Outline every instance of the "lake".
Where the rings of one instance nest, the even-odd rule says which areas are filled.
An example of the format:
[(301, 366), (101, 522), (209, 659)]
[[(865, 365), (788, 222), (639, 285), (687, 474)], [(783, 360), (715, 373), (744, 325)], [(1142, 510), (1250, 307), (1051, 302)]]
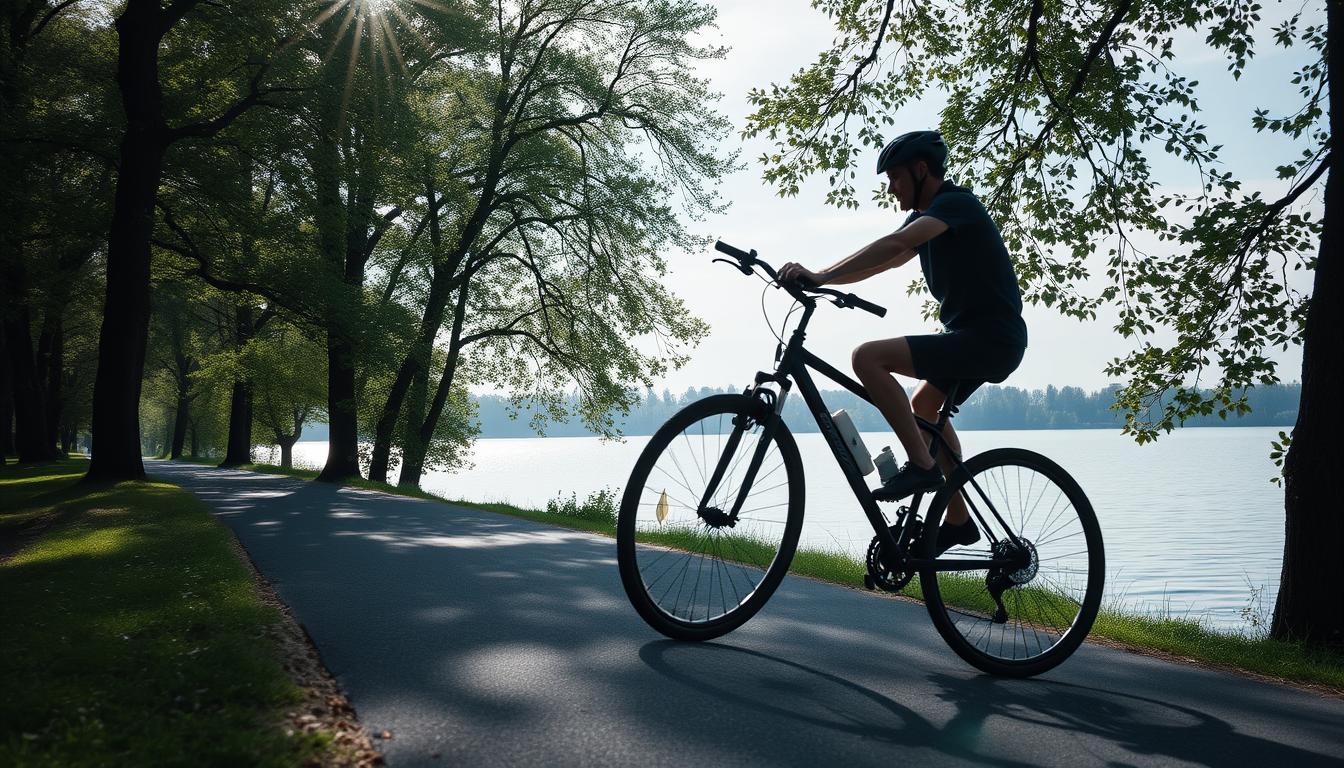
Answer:
[[(1073, 475), (1092, 501), (1102, 527), (1108, 567), (1106, 605), (1131, 611), (1200, 619), (1219, 628), (1240, 631), (1250, 628), (1241, 611), (1249, 606), (1269, 618), (1280, 575), (1284, 530), (1282, 490), (1269, 482), (1277, 471), (1267, 454), (1278, 427), (1184, 428), (1142, 447), (1113, 430), (970, 431), (959, 433), (967, 455), (998, 447), (1019, 447), (1037, 451), (1055, 460)], [(471, 468), (455, 473), (428, 473), (421, 485), (430, 492), (467, 501), (503, 501), (520, 507), (543, 508), (549, 499), (576, 492), (580, 499), (603, 486), (620, 491), (648, 436), (636, 436), (618, 444), (593, 437), (482, 439), (475, 444)], [(844, 551), (861, 559), (873, 534), (820, 434), (795, 434), (804, 461), (807, 493), (802, 545)], [(295, 465), (318, 468), (325, 461), (326, 442), (306, 442), (295, 445)], [(886, 444), (900, 450), (893, 435), (864, 433), (864, 441), (874, 455)], [(268, 449), (260, 448), (257, 459), (266, 461)], [(876, 472), (867, 479), (876, 486)]]

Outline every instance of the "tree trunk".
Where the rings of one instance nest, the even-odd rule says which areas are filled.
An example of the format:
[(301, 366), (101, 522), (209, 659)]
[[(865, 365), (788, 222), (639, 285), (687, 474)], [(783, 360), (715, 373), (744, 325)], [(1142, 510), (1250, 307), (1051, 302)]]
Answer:
[(1344, 509), (1338, 501), (1344, 496), (1344, 482), (1340, 470), (1344, 465), (1344, 446), (1338, 439), (1344, 424), (1344, 338), (1339, 330), (1344, 327), (1344, 264), (1341, 259), (1344, 248), (1344, 175), (1338, 171), (1344, 159), (1344, 14), (1344, 1), (1328, 0), (1327, 35), (1331, 161), (1325, 188), (1322, 240), (1304, 333), (1302, 384), (1298, 417), (1284, 465), (1285, 507), (1286, 511), (1284, 561), (1271, 631), (1273, 637), (1344, 647)]
[(326, 482), (339, 482), (347, 478), (359, 476), (358, 453), (358, 419), (355, 386), (355, 371), (352, 345), (338, 335), (339, 331), (328, 330), (328, 393), (329, 453), (323, 469), (317, 479)]
[(191, 433), (191, 457), (200, 457), (199, 432), (198, 426), (199, 424), (199, 418), (190, 421)]
[(117, 79), (127, 120), (119, 155), (118, 174), (108, 245), (106, 273), (106, 296), (93, 401), (92, 430), (93, 446), (92, 457), (86, 481), (142, 480), (145, 475), (140, 453), (139, 403), (150, 312), (150, 239), (154, 221), (154, 207), (167, 145), (157, 58), (164, 22), (158, 1), (131, 0), (115, 23), (120, 40)]
[(297, 435), (291, 436), (285, 436), (277, 435), (276, 440), (281, 449), (281, 466), (285, 468), (292, 468), (292, 452), (293, 446), (297, 441)]
[(45, 421), (46, 409), (43, 401), (42, 372), (34, 359), (29, 311), (26, 302), (20, 300), (11, 308), (4, 327), (12, 380), (12, 393), (16, 432), (16, 448), (20, 462), (41, 462), (55, 458), (54, 442), (47, 444), (48, 432)]
[(252, 397), (252, 384), (242, 381), (234, 381), (230, 404), (230, 416), (226, 454), (219, 467), (230, 467), (251, 463), (252, 442), (251, 437), (252, 412), (253, 408)]
[(187, 388), (179, 381), (177, 392), (177, 402), (171, 441), (170, 458), (175, 459), (181, 458), (189, 422), (190, 398)]
[(46, 407), (45, 420), (48, 435), (46, 443), (54, 448), (60, 441), (60, 430), (63, 405), (63, 394), (64, 342), (62, 313), (64, 309), (63, 302), (61, 307), (53, 307), (48, 311), (55, 312), (54, 316), (43, 322), (49, 327), (44, 330), (44, 335), (47, 339), (47, 348), (44, 361), (46, 385), (44, 399)]
[[(253, 416), (253, 388), (251, 383), (243, 380), (238, 380), (234, 382), (230, 406), (229, 435), (226, 454), (220, 466), (237, 466), (251, 462), (252, 440), (251, 431)], [(252, 316), (252, 307), (245, 304), (240, 304), (236, 307), (235, 326), (235, 349), (240, 352), (253, 337), (259, 329)]]
[(426, 416), (429, 370), (425, 368), (417, 372), (414, 377), (405, 404), (406, 414), (402, 439), (402, 466), (398, 481), (399, 486), (416, 487), (423, 472), (424, 460), (429, 444), (421, 439), (421, 428)]
[(0, 316), (0, 466), (4, 465), (7, 456), (14, 452), (13, 411), (10, 365), (5, 338), (5, 322)]
[(424, 460), (450, 390), (461, 351), (460, 342), (468, 295), (469, 282), (464, 280), (458, 290), (450, 342), (444, 369), (433, 402), (420, 427), (416, 439), (407, 439), (403, 452), (403, 461), (397, 486), (418, 488), (424, 465)]
[[(423, 388), (433, 350), (433, 342), (442, 324), (444, 312), (450, 293), (445, 286), (449, 272), (443, 268), (437, 268), (431, 284), (428, 301), (416, 343), (400, 365), (377, 425), (369, 479), (386, 482), (391, 443), (397, 419), (412, 382), (417, 380)], [(406, 423), (411, 430), (417, 429), (420, 422), (418, 417), (408, 413)]]
[[(401, 407), (411, 382), (418, 379), (423, 387), (432, 354), (434, 341), (442, 324), (444, 312), (450, 295), (449, 284), (460, 257), (455, 257), (450, 265), (440, 264), (439, 257), (442, 237), (438, 214), (439, 204), (432, 175), (425, 180), (433, 270), (433, 275), (417, 341), (399, 368), (376, 427), (369, 479), (386, 482), (392, 437)], [(418, 425), (419, 417), (407, 415), (408, 431)]]
[[(327, 268), (347, 285), (353, 285), (350, 261), (347, 214), (341, 195), (342, 185), (340, 139), (345, 125), (342, 113), (343, 71), (332, 62), (325, 68), (319, 94), (319, 135), (313, 163), (313, 175), (317, 208), (315, 220), (319, 243)], [(347, 478), (359, 476), (358, 455), (358, 415), (356, 398), (355, 353), (352, 328), (347, 328), (345, 318), (352, 315), (350, 325), (357, 321), (358, 313), (351, 313), (351, 303), (360, 301), (358, 291), (343, 291), (327, 305), (328, 399), (329, 449), (326, 462), (317, 480), (327, 482), (340, 482)], [(358, 284), (362, 285), (363, 269), (358, 272)]]

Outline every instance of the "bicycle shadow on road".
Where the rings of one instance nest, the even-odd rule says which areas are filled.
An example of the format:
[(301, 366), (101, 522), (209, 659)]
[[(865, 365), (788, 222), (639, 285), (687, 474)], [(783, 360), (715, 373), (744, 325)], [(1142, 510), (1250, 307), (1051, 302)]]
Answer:
[[(1031, 766), (1035, 763), (983, 753), (970, 746), (957, 729), (940, 726), (874, 689), (807, 665), (762, 652), (716, 642), (700, 644), (664, 640), (647, 643), (640, 648), (639, 657), (653, 671), (702, 695), (718, 700), (725, 708), (714, 710), (745, 731), (754, 731), (750, 724), (760, 718), (778, 718), (798, 727), (793, 733), (807, 733), (822, 729), (871, 741), (883, 742), (893, 747), (932, 748), (953, 757), (996, 766)], [(766, 751), (784, 746), (783, 760), (796, 759), (796, 743), (784, 745), (777, 743), (759, 745)]]
[[(1041, 765), (1041, 754), (1016, 749), (1014, 731), (1040, 736), (1042, 728), (1063, 731), (1079, 751), (1076, 762), (1125, 765), (1135, 758), (1144, 763), (1181, 761), (1207, 765), (1338, 765), (1338, 758), (1237, 731), (1229, 722), (1194, 708), (1152, 698), (1044, 679), (1012, 680), (981, 676), (928, 675), (931, 691), (909, 691), (912, 698), (934, 699), (954, 705), (954, 712), (949, 720), (939, 723), (878, 691), (838, 675), (785, 658), (720, 642), (697, 644), (663, 640), (642, 645), (639, 658), (654, 672), (718, 703), (714, 710), (748, 732), (757, 720), (778, 719), (793, 723), (800, 733), (815, 733), (819, 729), (903, 748), (933, 749), (951, 758), (998, 766)], [(778, 757), (797, 759), (795, 742)], [(911, 701), (925, 714), (941, 708)], [(696, 723), (689, 723), (686, 731), (696, 733)]]
[(1163, 763), (1178, 761), (1214, 766), (1233, 765), (1340, 765), (1339, 756), (1314, 752), (1288, 744), (1238, 731), (1231, 723), (1206, 711), (1159, 698), (1046, 679), (1023, 681), (982, 676), (965, 679), (939, 674), (927, 679), (942, 690), (938, 697), (956, 706), (957, 714), (947, 728), (967, 728), (994, 718), (1041, 728), (1063, 729), (1116, 747), (1132, 755), (1147, 756)]

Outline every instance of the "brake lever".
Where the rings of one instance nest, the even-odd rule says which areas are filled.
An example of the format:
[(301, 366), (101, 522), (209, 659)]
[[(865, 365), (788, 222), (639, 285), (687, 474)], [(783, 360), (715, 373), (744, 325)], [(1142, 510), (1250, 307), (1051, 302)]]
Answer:
[(729, 265), (739, 270), (745, 275), (749, 276), (753, 274), (752, 268), (738, 261), (730, 261), (729, 259), (721, 258), (714, 258), (711, 262), (721, 262)]

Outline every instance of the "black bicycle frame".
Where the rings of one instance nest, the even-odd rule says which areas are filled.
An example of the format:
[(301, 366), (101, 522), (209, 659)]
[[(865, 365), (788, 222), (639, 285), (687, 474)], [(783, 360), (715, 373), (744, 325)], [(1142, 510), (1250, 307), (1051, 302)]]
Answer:
[[(777, 353), (777, 364), (774, 373), (758, 372), (751, 394), (760, 397), (765, 384), (774, 383), (780, 388), (772, 404), (773, 417), (762, 424), (763, 431), (732, 510), (728, 515), (734, 520), (746, 497), (776, 428), (781, 421), (784, 401), (795, 383), (876, 535), (888, 552), (900, 552), (898, 541), (907, 526), (916, 518), (924, 493), (914, 494), (908, 507), (899, 507), (895, 526), (889, 526), (838, 430), (808, 370), (813, 369), (871, 404), (872, 400), (863, 386), (804, 348), (805, 329), (816, 307), (814, 301), (804, 302), (805, 310), (787, 345)], [(945, 559), (931, 560), (911, 557), (906, 553), (902, 562), (911, 570), (961, 571), (1020, 565), (1020, 561), (1012, 558)], [(941, 433), (954, 411), (955, 389), (948, 393), (935, 424), (915, 416), (920, 428), (931, 434), (930, 451), (934, 456), (945, 443)], [(744, 425), (738, 425), (726, 446), (701, 505), (702, 511), (723, 474), (726, 459), (734, 453)], [(966, 478), (1014, 544), (1018, 544), (1016, 537), (972, 476)], [(992, 543), (997, 541), (981, 513), (968, 494), (963, 494), (967, 505)], [(947, 453), (957, 467), (953, 477), (966, 474), (962, 458), (949, 448)]]

